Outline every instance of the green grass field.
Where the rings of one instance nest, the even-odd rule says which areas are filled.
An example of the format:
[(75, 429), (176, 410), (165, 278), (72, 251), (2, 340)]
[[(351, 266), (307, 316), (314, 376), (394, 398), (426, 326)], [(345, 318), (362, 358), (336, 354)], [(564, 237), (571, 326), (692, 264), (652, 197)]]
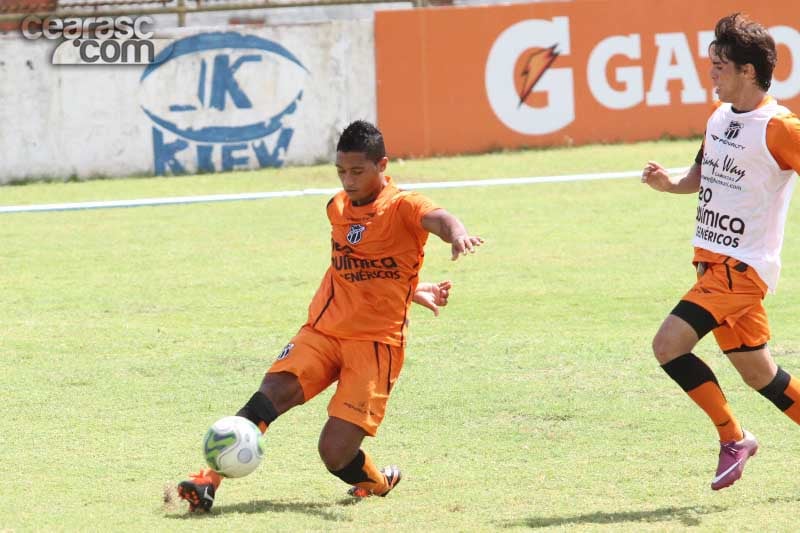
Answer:
[[(215, 419), (235, 412), (257, 387), (263, 372), (305, 319), (306, 307), (330, 259), (324, 196), (229, 203), (52, 213), (0, 215), (0, 348), (0, 444), (0, 531), (474, 531), (552, 530), (573, 531), (796, 531), (800, 430), (761, 396), (747, 388), (709, 337), (696, 350), (713, 367), (738, 417), (761, 441), (762, 448), (736, 486), (716, 494), (708, 488), (717, 460), (716, 432), (705, 416), (658, 367), (649, 347), (659, 323), (694, 280), (690, 263), (695, 197), (656, 194), (634, 179), (426, 191), (487, 241), (477, 255), (450, 263), (448, 245), (430, 239), (422, 279), (452, 279), (455, 284), (450, 306), (437, 318), (418, 306), (414, 310), (405, 367), (379, 435), (365, 446), (380, 465), (394, 463), (404, 468), (404, 482), (388, 497), (354, 503), (317, 457), (316, 440), (326, 417), (327, 393), (285, 415), (270, 427), (266, 460), (252, 476), (222, 484), (213, 515), (192, 516), (161, 503), (162, 489), (201, 465), (201, 436)], [(668, 166), (686, 166), (695, 156), (698, 140), (496, 154), (390, 163), (389, 173), (400, 183), (638, 169), (650, 157)], [(337, 186), (335, 170), (329, 166), (207, 176), (0, 187), (0, 205), (185, 195)], [(800, 215), (796, 201), (789, 218), (780, 291), (767, 299), (776, 358), (787, 371), (800, 374), (800, 303)]]

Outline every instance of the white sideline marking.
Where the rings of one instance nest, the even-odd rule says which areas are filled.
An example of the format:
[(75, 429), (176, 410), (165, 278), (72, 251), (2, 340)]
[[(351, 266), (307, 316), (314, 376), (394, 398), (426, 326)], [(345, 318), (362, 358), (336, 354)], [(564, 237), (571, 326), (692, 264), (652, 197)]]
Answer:
[[(0, 206), (0, 213), (46, 212), (112, 208), (125, 208), (149, 206), (176, 205), (250, 200), (317, 195), (333, 195), (342, 189), (338, 188), (314, 188), (299, 190), (247, 193), (151, 198), (124, 200), (102, 201), (6, 206)], [(641, 176), (641, 171), (628, 171), (552, 176), (509, 178), (476, 180), (402, 184), (403, 189), (437, 189), (531, 184), (613, 179)], [(685, 173), (689, 167), (666, 169), (671, 174)]]

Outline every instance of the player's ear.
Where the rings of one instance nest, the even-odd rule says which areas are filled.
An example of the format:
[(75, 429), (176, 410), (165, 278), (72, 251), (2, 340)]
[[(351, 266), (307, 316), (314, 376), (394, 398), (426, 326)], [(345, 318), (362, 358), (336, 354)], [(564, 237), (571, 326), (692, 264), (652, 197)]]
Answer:
[(754, 65), (750, 63), (745, 63), (747, 64), (742, 65), (741, 70), (744, 74), (746, 78), (752, 81), (756, 82), (756, 71)]
[(388, 157), (384, 156), (376, 163), (379, 172), (383, 172), (386, 170), (388, 163)]

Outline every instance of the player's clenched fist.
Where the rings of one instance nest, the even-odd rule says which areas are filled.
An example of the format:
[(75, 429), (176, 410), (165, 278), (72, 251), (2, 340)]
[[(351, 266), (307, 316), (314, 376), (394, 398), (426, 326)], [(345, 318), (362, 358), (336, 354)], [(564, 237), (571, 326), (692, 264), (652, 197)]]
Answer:
[(656, 190), (664, 192), (670, 190), (673, 184), (666, 170), (659, 163), (652, 161), (648, 161), (647, 165), (644, 168), (642, 174), (641, 181)]

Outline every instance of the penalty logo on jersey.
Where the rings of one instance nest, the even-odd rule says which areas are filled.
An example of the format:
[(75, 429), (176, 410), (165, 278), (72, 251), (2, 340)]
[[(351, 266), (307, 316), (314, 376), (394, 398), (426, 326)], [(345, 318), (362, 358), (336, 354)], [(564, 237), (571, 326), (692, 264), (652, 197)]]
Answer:
[(277, 357), (276, 361), (279, 361), (286, 358), (294, 347), (294, 343), (288, 343), (283, 349)]
[(362, 239), (364, 230), (366, 229), (364, 225), (358, 224), (352, 224), (346, 236), (347, 241), (351, 244), (354, 245), (358, 244)]
[(731, 121), (726, 130), (724, 134), (726, 139), (731, 140), (737, 138), (741, 129), (743, 128), (743, 124), (737, 121)]

